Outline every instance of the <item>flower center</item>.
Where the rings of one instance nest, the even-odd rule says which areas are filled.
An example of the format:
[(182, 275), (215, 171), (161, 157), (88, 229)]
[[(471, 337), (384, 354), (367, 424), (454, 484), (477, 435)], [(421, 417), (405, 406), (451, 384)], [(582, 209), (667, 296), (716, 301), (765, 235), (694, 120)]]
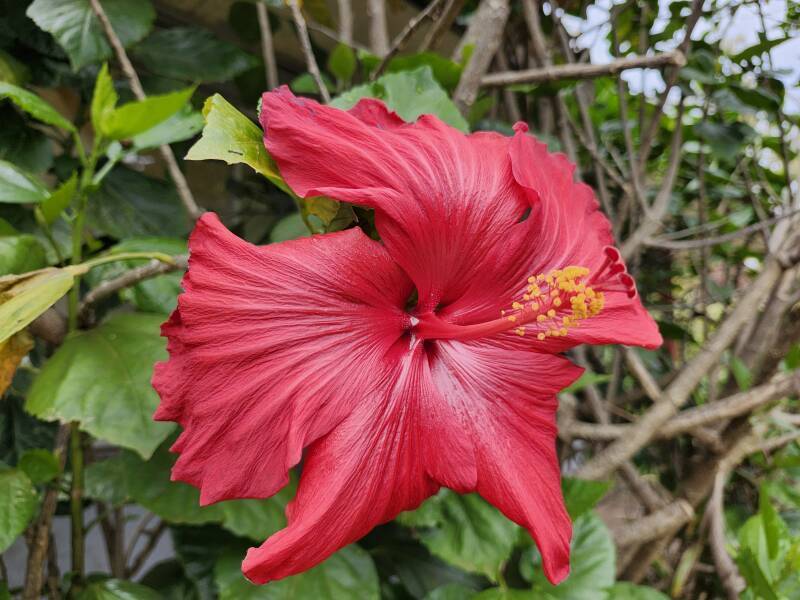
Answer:
[(593, 273), (583, 266), (569, 266), (530, 276), (521, 295), (509, 308), (500, 311), (500, 317), (483, 323), (460, 325), (447, 322), (433, 313), (421, 315), (414, 319), (413, 335), (423, 339), (474, 339), (512, 330), (519, 336), (531, 334), (541, 341), (551, 337), (565, 337), (572, 328), (579, 327), (582, 322), (599, 314), (605, 306), (605, 292), (622, 292), (632, 298), (636, 293), (633, 278), (626, 272), (618, 251), (608, 246), (605, 250), (605, 262)]

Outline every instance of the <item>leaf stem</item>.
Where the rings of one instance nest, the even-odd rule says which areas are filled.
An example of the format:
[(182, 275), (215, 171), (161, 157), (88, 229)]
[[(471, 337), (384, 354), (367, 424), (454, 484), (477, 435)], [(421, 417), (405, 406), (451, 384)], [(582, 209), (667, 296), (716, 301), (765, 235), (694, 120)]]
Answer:
[(81, 264), (81, 266), (90, 269), (97, 266), (113, 262), (138, 259), (149, 260), (156, 260), (171, 265), (175, 264), (175, 257), (165, 253), (159, 252), (123, 252), (121, 253), (111, 254), (87, 261)]

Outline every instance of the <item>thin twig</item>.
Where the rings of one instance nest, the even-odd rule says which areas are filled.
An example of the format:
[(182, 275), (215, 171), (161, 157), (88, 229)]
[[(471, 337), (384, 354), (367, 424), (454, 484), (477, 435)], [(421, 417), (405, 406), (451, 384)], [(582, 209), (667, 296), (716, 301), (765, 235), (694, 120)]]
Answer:
[[(680, 67), (684, 66), (685, 58), (683, 64), (676, 64), (667, 77), (665, 88), (658, 98), (656, 107), (646, 129), (641, 135), (639, 150), (640, 168), (644, 166), (648, 159), (659, 128), (661, 119), (668, 97), (677, 81)], [(684, 37), (677, 50), (684, 58), (690, 47), (692, 33), (702, 13), (703, 0), (693, 0), (691, 11), (684, 28)]]
[(123, 289), (129, 287), (147, 279), (178, 270), (185, 269), (188, 263), (188, 256), (174, 256), (172, 263), (163, 262), (158, 260), (153, 260), (141, 266), (129, 270), (117, 277), (103, 282), (94, 288), (85, 295), (79, 307), (79, 319), (84, 319), (93, 305)]
[(147, 538), (147, 542), (141, 551), (136, 557), (127, 572), (128, 578), (133, 577), (144, 565), (146, 561), (158, 543), (161, 536), (167, 529), (165, 521), (161, 521), (154, 529), (146, 532)]
[[(146, 95), (136, 72), (129, 58), (121, 41), (115, 32), (99, 0), (89, 0), (92, 9), (98, 19), (109, 42), (112, 47), (134, 95), (140, 101), (145, 99)], [(201, 216), (203, 211), (198, 207), (185, 177), (181, 171), (171, 147), (166, 144), (159, 147), (160, 151), (184, 207), (190, 217), (195, 220)]]
[(673, 382), (665, 389), (661, 400), (655, 403), (630, 429), (628, 435), (615, 441), (577, 470), (576, 476), (589, 479), (602, 479), (615, 471), (622, 463), (630, 458), (656, 436), (660, 428), (687, 402), (696, 386), (715, 364), (736, 338), (740, 329), (756, 312), (764, 297), (782, 275), (783, 269), (781, 264), (775, 257), (769, 257), (764, 263), (761, 274), (751, 285), (730, 314), (704, 346), (685, 366)]
[(413, 17), (393, 41), (391, 46), (369, 78), (373, 81), (382, 74), (393, 57), (403, 50), (408, 41), (422, 23), (429, 18), (435, 19), (436, 18), (444, 0), (432, 0), (425, 9)]
[(709, 543), (717, 574), (729, 600), (736, 600), (740, 597), (740, 593), (745, 589), (745, 582), (739, 573), (735, 563), (726, 550), (723, 493), (724, 483), (727, 476), (726, 472), (719, 471), (716, 476), (713, 491), (707, 507), (709, 522)]
[(565, 80), (571, 80), (588, 79), (615, 75), (625, 70), (640, 68), (655, 68), (667, 66), (682, 66), (686, 63), (684, 55), (678, 51), (671, 51), (650, 56), (625, 58), (616, 60), (606, 64), (581, 64), (577, 63), (551, 66), (525, 70), (490, 74), (483, 77), (480, 85), (487, 87), (493, 87), (526, 83), (544, 83)]
[(371, 49), (373, 53), (380, 57), (384, 56), (389, 50), (389, 37), (385, 0), (367, 0), (367, 11), (369, 19), (369, 36)]
[(464, 50), (469, 45), (473, 45), (473, 52), (463, 71), (453, 96), (455, 104), (463, 114), (467, 114), (477, 98), (482, 79), (488, 70), (501, 44), (504, 30), (511, 10), (509, 0), (482, 0), (456, 50), (456, 54), (461, 58)]
[(449, 29), (465, 4), (465, 0), (448, 0), (440, 15), (429, 29), (418, 49), (419, 52), (424, 52), (430, 49), (435, 49), (443, 36)]
[(684, 106), (682, 98), (678, 108), (678, 113), (676, 119), (675, 128), (671, 137), (669, 161), (665, 175), (651, 207), (645, 211), (643, 220), (625, 241), (621, 248), (621, 253), (626, 260), (631, 260), (646, 240), (662, 228), (667, 214), (677, 178), (682, 157), (681, 149), (683, 137), (682, 119)]
[[(656, 433), (655, 439), (670, 439), (703, 426), (715, 424), (750, 413), (796, 390), (800, 384), (800, 373), (779, 373), (768, 382), (746, 391), (737, 393), (717, 401), (682, 411), (665, 423)], [(626, 437), (635, 425), (599, 423), (599, 424), (574, 421), (564, 424), (562, 435), (568, 438), (581, 438), (591, 440), (611, 440)]]
[(341, 43), (352, 46), (353, 38), (353, 19), (352, 4), (351, 0), (337, 0), (338, 16), (338, 30)]
[(327, 88), (323, 80), (315, 57), (312, 49), (306, 22), (299, 7), (297, 0), (287, 0), (296, 28), (298, 36), (305, 59), (307, 67), (316, 84), (322, 98), (325, 103), (329, 103), (331, 98)]
[(268, 88), (273, 89), (277, 87), (279, 83), (276, 57), (275, 56), (272, 34), (266, 3), (258, 0), (256, 7), (260, 33), (262, 56), (265, 67), (265, 77)]
[(679, 499), (667, 505), (654, 513), (639, 518), (614, 531), (614, 539), (617, 546), (621, 547), (648, 542), (658, 538), (670, 531), (683, 525), (692, 519), (694, 515), (694, 510), (686, 500)]
[(33, 539), (27, 561), (26, 576), (23, 594), (23, 600), (39, 600), (41, 592), (44, 562), (48, 552), (53, 516), (56, 508), (61, 478), (66, 460), (67, 448), (70, 437), (70, 424), (62, 424), (56, 436), (53, 452), (59, 463), (59, 475), (49, 484), (42, 503), (39, 517), (34, 527)]
[(650, 238), (644, 240), (643, 245), (651, 247), (655, 247), (673, 250), (689, 250), (702, 248), (722, 244), (749, 235), (754, 232), (761, 231), (767, 229), (772, 225), (782, 220), (800, 213), (800, 209), (788, 213), (746, 226), (741, 229), (722, 235), (706, 238), (690, 240), (671, 240), (664, 237)]

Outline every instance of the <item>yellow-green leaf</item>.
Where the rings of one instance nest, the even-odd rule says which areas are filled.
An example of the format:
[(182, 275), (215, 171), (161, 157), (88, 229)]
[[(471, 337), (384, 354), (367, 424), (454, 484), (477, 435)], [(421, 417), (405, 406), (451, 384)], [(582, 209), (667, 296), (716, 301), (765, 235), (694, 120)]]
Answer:
[(0, 277), (0, 341), (4, 341), (30, 323), (58, 300), (72, 287), (75, 276), (86, 272), (87, 268), (79, 265), (70, 267), (60, 268), (51, 267), (19, 275), (11, 275)]

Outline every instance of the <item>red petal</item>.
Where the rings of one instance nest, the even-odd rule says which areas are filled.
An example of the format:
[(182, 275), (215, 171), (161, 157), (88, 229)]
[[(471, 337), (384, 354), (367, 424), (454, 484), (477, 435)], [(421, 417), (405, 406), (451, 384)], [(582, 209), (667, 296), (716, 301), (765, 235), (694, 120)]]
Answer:
[[(602, 212), (590, 186), (573, 180), (574, 167), (563, 154), (548, 154), (546, 145), (519, 129), (511, 142), (510, 153), (515, 179), (527, 190), (531, 200), (532, 210), (530, 218), (537, 224), (539, 239), (535, 250), (529, 254), (532, 258), (531, 273), (545, 273), (550, 270), (570, 265), (584, 266), (593, 272), (599, 269), (610, 253), (614, 257), (619, 268), (624, 270), (625, 266), (613, 244), (611, 225)], [(571, 329), (568, 340), (546, 342), (537, 346), (541, 349), (559, 350), (582, 343), (602, 344), (615, 343), (655, 348), (663, 342), (656, 324), (644, 308), (638, 295), (630, 296), (625, 290), (605, 293), (605, 307), (599, 315), (581, 323), (579, 328)], [(629, 275), (624, 274), (626, 281), (634, 282)]]
[(444, 483), (461, 492), (477, 491), (509, 517), (530, 531), (541, 551), (546, 575), (555, 583), (568, 574), (571, 525), (561, 497), (559, 467), (555, 452), (555, 392), (573, 381), (582, 371), (560, 357), (527, 352), (511, 352), (479, 343), (436, 342), (424, 345), (418, 343), (399, 363), (388, 380), (386, 393), (358, 406), (335, 429), (308, 449), (296, 498), (287, 510), (289, 525), (248, 554), (242, 567), (249, 578), (259, 584), (307, 570), (340, 548), (362, 537), (373, 527), (415, 507)]
[(489, 269), (485, 258), (490, 248), (501, 242), (527, 208), (526, 198), (512, 177), (508, 149), (509, 139), (489, 132), (467, 136), (429, 115), (421, 117), (416, 123), (402, 125), (375, 100), (357, 105), (350, 114), (294, 95), (285, 88), (263, 95), (261, 117), (265, 132), (265, 144), (290, 186), (301, 196), (325, 195), (378, 209), (375, 222), (388, 251), (412, 278), (420, 295), (418, 309), (422, 312), (458, 299), (473, 280), (480, 279)]
[(181, 454), (173, 470), (173, 477), (200, 486), (203, 504), (229, 498), (271, 496), (287, 482), (287, 469), (298, 463), (303, 448), (326, 433), (374, 393), (391, 369), (406, 322), (402, 310), (412, 286), (381, 246), (356, 229), (262, 247), (252, 246), (228, 232), (213, 213), (202, 216), (190, 239), (190, 262), (177, 309), (162, 329), (169, 342), (170, 361), (158, 364), (152, 382), (163, 400), (154, 418), (177, 421), (185, 428), (173, 449)]
[(423, 387), (430, 384), (424, 373), (427, 368), (427, 360), (419, 344), (416, 350), (397, 363), (395, 371), (385, 383), (386, 392), (358, 405), (333, 431), (310, 447), (306, 455), (296, 497), (287, 507), (288, 525), (257, 548), (250, 549), (243, 564), (244, 574), (257, 584), (305, 571), (324, 560), (335, 551), (365, 535), (376, 525), (393, 519), (399, 512), (415, 508), (440, 487), (425, 474), (422, 464), (424, 436), (417, 427), (422, 417)]
[(571, 522), (564, 506), (560, 483), (560, 468), (556, 453), (556, 393), (574, 381), (583, 371), (562, 357), (494, 347), (483, 342), (438, 342), (433, 374), (437, 387), (446, 391), (447, 404), (467, 416), (467, 430), (473, 442), (478, 477), (475, 491), (498, 508), (510, 519), (526, 528), (536, 542), (542, 556), (544, 573), (553, 584), (558, 583), (568, 575), (571, 532)]

